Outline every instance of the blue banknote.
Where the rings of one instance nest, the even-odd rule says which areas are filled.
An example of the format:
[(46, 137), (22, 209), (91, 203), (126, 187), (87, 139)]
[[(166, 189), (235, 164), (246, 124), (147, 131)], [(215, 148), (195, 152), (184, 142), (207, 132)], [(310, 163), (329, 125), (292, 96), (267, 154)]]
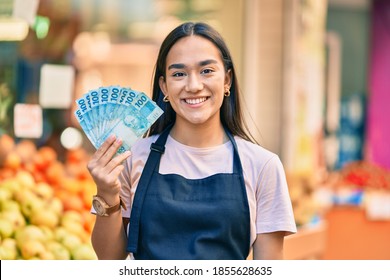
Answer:
[(163, 110), (143, 92), (134, 90), (129, 87), (122, 87), (118, 85), (103, 87), (89, 91), (80, 98), (76, 100), (77, 108), (74, 113), (76, 118), (87, 137), (96, 149), (99, 148), (108, 137), (113, 134), (122, 139), (122, 146), (118, 149), (119, 154), (131, 149), (132, 145), (140, 138), (141, 138), (154, 122), (163, 114)]

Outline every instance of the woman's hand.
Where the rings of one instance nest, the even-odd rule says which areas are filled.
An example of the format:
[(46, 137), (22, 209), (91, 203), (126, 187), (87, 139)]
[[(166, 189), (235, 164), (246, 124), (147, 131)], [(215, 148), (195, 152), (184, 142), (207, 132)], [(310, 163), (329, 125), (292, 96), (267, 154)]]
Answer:
[(114, 157), (114, 156), (121, 145), (122, 144), (122, 140), (114, 135), (111, 135), (101, 146), (94, 154), (89, 162), (88, 161), (87, 167), (97, 187), (97, 193), (102, 196), (108, 199), (111, 198), (115, 199), (118, 195), (121, 187), (120, 182), (118, 178), (120, 174), (124, 168), (122, 162), (131, 155), (130, 151), (127, 151), (124, 153)]

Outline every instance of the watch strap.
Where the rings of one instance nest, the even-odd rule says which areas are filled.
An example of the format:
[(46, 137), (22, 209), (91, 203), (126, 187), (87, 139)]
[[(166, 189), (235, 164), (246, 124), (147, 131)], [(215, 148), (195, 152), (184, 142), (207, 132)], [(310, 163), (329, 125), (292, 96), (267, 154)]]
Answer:
[(120, 210), (122, 206), (126, 211), (127, 209), (121, 197), (119, 197), (120, 201), (116, 205), (110, 206), (107, 208), (106, 209), (106, 213), (107, 215), (111, 215), (112, 213), (116, 213), (115, 212)]

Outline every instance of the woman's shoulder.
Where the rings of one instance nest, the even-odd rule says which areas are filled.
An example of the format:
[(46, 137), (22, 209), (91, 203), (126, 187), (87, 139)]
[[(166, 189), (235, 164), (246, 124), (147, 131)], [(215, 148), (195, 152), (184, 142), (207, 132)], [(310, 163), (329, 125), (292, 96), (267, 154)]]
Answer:
[(249, 168), (253, 170), (253, 171), (257, 170), (257, 172), (261, 170), (278, 170), (283, 169), (282, 162), (277, 154), (259, 145), (241, 138), (239, 137), (235, 137), (239, 154), (244, 168)]
[(144, 153), (145, 151), (149, 152), (151, 144), (155, 142), (157, 140), (158, 136), (159, 135), (154, 135), (147, 137), (138, 139), (134, 144), (131, 149), (133, 155), (136, 154), (140, 153)]
[(235, 139), (238, 149), (239, 153), (243, 155), (248, 158), (253, 158), (258, 160), (261, 159), (268, 160), (275, 157), (278, 157), (278, 155), (263, 147), (258, 144), (251, 142), (240, 137), (236, 136)]

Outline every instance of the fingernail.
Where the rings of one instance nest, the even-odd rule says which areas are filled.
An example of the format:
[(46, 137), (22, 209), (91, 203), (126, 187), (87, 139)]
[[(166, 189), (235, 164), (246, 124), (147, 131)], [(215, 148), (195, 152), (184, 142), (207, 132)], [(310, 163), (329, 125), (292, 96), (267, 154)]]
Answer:
[(120, 144), (122, 141), (122, 139), (121, 138), (117, 138), (116, 141), (116, 143)]
[(116, 138), (115, 134), (111, 134), (109, 137), (109, 140), (114, 140)]

